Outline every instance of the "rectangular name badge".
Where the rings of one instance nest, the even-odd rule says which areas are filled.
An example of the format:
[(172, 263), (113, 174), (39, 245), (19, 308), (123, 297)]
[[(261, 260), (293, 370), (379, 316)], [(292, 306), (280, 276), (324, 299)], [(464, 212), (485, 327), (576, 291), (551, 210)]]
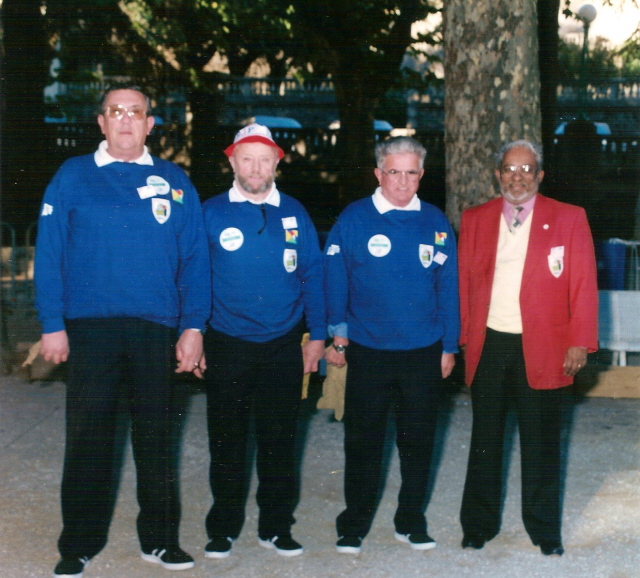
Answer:
[(441, 252), (437, 252), (433, 260), (437, 263), (441, 265), (445, 264), (443, 263), (448, 259), (447, 255)]
[(296, 216), (294, 216), (290, 217), (282, 218), (282, 222), (284, 230), (285, 229), (294, 229), (298, 228)]
[(146, 186), (138, 187), (137, 190), (140, 197), (142, 199), (150, 198), (155, 196), (156, 194), (156, 190), (153, 186), (147, 185)]

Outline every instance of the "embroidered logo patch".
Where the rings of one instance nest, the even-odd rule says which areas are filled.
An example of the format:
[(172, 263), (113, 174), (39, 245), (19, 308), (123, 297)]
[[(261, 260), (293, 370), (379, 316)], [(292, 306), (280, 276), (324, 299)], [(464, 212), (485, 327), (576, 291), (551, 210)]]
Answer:
[(283, 256), (283, 263), (286, 271), (290, 273), (296, 270), (297, 266), (297, 251), (294, 249), (285, 249)]
[(432, 264), (433, 260), (434, 247), (430, 245), (420, 244), (419, 247), (419, 255), (420, 261), (424, 268), (428, 268)]
[(299, 233), (297, 229), (289, 229), (285, 230), (285, 239), (287, 243), (297, 244), (298, 240)]
[(447, 233), (445, 232), (436, 232), (435, 235), (435, 244), (443, 246), (445, 244), (447, 237)]
[(158, 223), (163, 224), (169, 219), (171, 211), (171, 207), (170, 202), (166, 199), (152, 198), (152, 211), (154, 216)]
[(172, 197), (173, 201), (183, 204), (184, 198), (184, 193), (182, 189), (171, 189)]
[(548, 263), (550, 271), (555, 278), (559, 278), (564, 270), (564, 246), (560, 246), (556, 247), (552, 247), (549, 255), (548, 256)]
[(557, 257), (553, 255), (548, 255), (548, 262), (550, 271), (555, 278), (559, 278), (563, 271), (564, 265), (563, 261), (563, 257)]

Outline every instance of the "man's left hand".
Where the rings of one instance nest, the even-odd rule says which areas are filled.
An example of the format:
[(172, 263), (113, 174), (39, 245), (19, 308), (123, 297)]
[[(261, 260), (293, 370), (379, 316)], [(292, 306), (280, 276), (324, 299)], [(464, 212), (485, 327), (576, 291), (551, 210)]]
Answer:
[(203, 373), (206, 369), (206, 362), (203, 351), (203, 335), (198, 331), (191, 329), (184, 330), (177, 343), (176, 348), (176, 358), (179, 362), (175, 373), (192, 372), (197, 377), (203, 379)]
[(324, 340), (311, 340), (302, 346), (302, 350), (304, 367), (304, 374), (318, 371), (318, 362), (324, 357), (325, 344)]
[(443, 353), (442, 355), (441, 362), (442, 378), (445, 379), (450, 375), (455, 365), (455, 354), (451, 353)]
[(581, 368), (587, 364), (587, 349), (582, 347), (569, 347), (566, 352), (565, 359), (563, 364), (564, 374), (571, 377), (575, 376)]

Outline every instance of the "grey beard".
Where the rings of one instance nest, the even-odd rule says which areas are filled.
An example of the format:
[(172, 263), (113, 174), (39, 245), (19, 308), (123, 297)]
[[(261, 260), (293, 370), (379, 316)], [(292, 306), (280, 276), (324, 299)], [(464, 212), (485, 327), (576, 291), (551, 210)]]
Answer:
[(273, 177), (269, 179), (257, 188), (253, 188), (243, 179), (238, 177), (237, 179), (240, 185), (246, 192), (250, 194), (257, 195), (264, 193), (270, 190), (272, 186), (274, 181)]

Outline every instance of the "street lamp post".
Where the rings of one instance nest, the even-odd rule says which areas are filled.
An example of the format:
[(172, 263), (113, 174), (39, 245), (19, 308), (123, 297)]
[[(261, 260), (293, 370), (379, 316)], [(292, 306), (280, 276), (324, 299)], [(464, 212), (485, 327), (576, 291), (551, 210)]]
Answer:
[(585, 111), (587, 92), (588, 62), (588, 37), (590, 25), (597, 16), (596, 8), (590, 4), (585, 4), (580, 7), (577, 13), (578, 19), (582, 21), (584, 29), (584, 35), (581, 59), (580, 88), (578, 99), (578, 119), (586, 119), (586, 115)]

